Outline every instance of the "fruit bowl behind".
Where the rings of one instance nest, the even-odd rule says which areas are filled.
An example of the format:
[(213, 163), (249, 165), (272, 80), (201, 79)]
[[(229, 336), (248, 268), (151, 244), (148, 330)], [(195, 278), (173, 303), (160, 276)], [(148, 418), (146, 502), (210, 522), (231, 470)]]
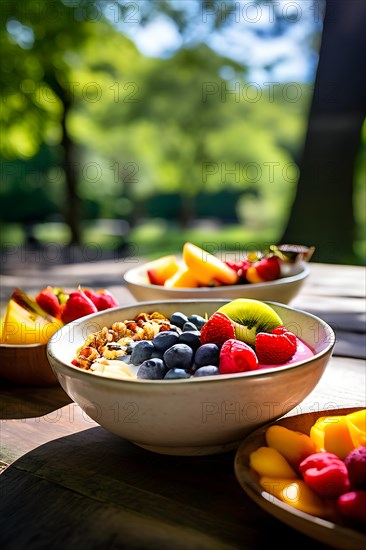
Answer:
[(53, 386), (58, 385), (58, 381), (53, 371), (47, 358), (46, 348), (46, 344), (13, 345), (9, 344), (0, 344), (0, 377), (17, 384), (32, 386)]
[(229, 300), (182, 300), (178, 301), (145, 302), (98, 313), (66, 325), (51, 338), (47, 348), (48, 358), (61, 385), (68, 395), (96, 422), (106, 429), (144, 448), (158, 453), (174, 455), (203, 455), (223, 452), (237, 447), (246, 434), (267, 422), (279, 418), (298, 405), (316, 386), (323, 374), (334, 347), (335, 337), (332, 329), (324, 321), (310, 314), (276, 303), (270, 303), (286, 325), (297, 331), (299, 337), (314, 349), (315, 354), (312, 358), (287, 366), (235, 374), (210, 376), (177, 380), (110, 379), (81, 369), (71, 364), (77, 349), (82, 345), (89, 334), (110, 326), (115, 322), (134, 318), (138, 313), (158, 311), (169, 317), (178, 310), (186, 314), (211, 315)]
[(222, 299), (233, 300), (237, 298), (246, 298), (275, 301), (284, 304), (288, 304), (297, 296), (310, 273), (309, 265), (305, 262), (300, 262), (289, 276), (284, 276), (279, 279), (267, 282), (260, 283), (227, 285), (211, 287), (187, 288), (170, 288), (163, 286), (149, 283), (146, 268), (146, 264), (139, 265), (127, 271), (123, 276), (129, 290), (136, 300), (142, 301), (153, 300), (172, 300), (189, 299), (193, 300), (200, 299), (211, 300)]

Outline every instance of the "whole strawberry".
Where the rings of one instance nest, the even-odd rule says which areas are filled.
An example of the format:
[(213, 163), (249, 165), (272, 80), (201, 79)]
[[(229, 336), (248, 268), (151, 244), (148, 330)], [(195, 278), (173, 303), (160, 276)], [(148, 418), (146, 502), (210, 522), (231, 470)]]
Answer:
[(275, 328), (271, 333), (260, 332), (256, 335), (255, 348), (258, 359), (261, 364), (272, 365), (279, 365), (287, 362), (295, 355), (297, 348), (297, 339), (295, 335), (282, 327)]
[(235, 332), (234, 327), (229, 317), (224, 313), (219, 312), (215, 312), (208, 320), (204, 325), (201, 330), (200, 339), (201, 345), (209, 343), (213, 343), (220, 347), (224, 344), (227, 340), (235, 338)]
[(86, 295), (82, 290), (78, 290), (71, 293), (69, 297), (61, 314), (61, 319), (64, 324), (68, 323), (87, 315), (94, 313), (98, 311), (95, 305)]
[(281, 277), (280, 259), (276, 256), (271, 256), (269, 257), (265, 257), (251, 265), (247, 270), (246, 275), (248, 282), (252, 283), (256, 283), (272, 281), (277, 279)]
[(46, 288), (39, 292), (35, 299), (38, 305), (47, 313), (54, 317), (59, 318), (61, 312), (60, 303), (51, 286), (46, 287)]
[(106, 289), (102, 289), (95, 291), (88, 289), (84, 289), (84, 292), (89, 299), (93, 302), (96, 307), (98, 311), (101, 311), (115, 307), (117, 307), (119, 304), (116, 299), (110, 291)]

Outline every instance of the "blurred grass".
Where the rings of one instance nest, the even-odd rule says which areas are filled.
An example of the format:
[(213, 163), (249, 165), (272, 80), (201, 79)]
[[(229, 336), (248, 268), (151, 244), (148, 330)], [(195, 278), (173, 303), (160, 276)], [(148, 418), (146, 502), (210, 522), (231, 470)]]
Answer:
[[(258, 227), (239, 224), (221, 224), (216, 220), (199, 220), (190, 228), (184, 230), (175, 223), (169, 222), (163, 219), (150, 219), (142, 222), (125, 234), (109, 233), (100, 229), (97, 224), (87, 224), (81, 246), (94, 248), (100, 251), (98, 259), (113, 255), (140, 257), (146, 259), (154, 259), (164, 255), (181, 254), (184, 243), (188, 241), (221, 256), (226, 252), (230, 252), (230, 259), (240, 259), (245, 251), (262, 249), (266, 248), (271, 244), (278, 244), (282, 229), (274, 224)], [(52, 223), (35, 224), (32, 235), (36, 238), (37, 244), (41, 246), (57, 245), (67, 247), (69, 242), (69, 229), (64, 223)], [(0, 244), (3, 253), (25, 244), (25, 232), (20, 224), (4, 224), (0, 233)], [(357, 265), (364, 265), (364, 261), (366, 249), (366, 239), (358, 238), (354, 244), (354, 249), (359, 260)], [(294, 243), (308, 245), (310, 243)]]

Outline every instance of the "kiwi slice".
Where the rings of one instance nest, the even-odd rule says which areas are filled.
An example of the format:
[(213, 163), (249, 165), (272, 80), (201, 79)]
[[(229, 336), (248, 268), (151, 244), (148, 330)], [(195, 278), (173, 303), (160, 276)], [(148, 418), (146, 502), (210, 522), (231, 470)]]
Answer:
[(239, 298), (221, 307), (218, 311), (224, 313), (233, 321), (236, 338), (250, 345), (255, 345), (256, 336), (258, 332), (270, 332), (275, 328), (283, 325), (282, 320), (272, 307), (258, 300)]

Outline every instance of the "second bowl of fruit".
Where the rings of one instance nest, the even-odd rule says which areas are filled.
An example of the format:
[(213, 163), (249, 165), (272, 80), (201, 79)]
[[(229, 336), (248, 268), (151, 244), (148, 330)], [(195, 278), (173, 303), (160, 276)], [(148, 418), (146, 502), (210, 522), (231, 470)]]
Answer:
[(266, 250), (246, 253), (242, 258), (235, 259), (235, 254), (226, 254), (230, 259), (221, 258), (190, 242), (186, 242), (183, 247), (182, 254), (163, 256), (130, 269), (125, 273), (124, 278), (130, 291), (137, 300), (196, 299), (211, 299), (226, 298), (233, 299), (243, 297), (261, 300), (271, 300), (287, 304), (298, 294), (310, 272), (308, 263), (314, 251), (313, 247), (294, 245), (272, 245)]
[(81, 289), (66, 290), (48, 285), (32, 297), (21, 289), (15, 287), (7, 304), (6, 310), (0, 325), (0, 377), (15, 383), (32, 386), (51, 386), (58, 385), (58, 381), (52, 370), (47, 358), (46, 347), (49, 340), (62, 326), (78, 318), (119, 305), (114, 296), (106, 289), (94, 290), (89, 288)]
[(193, 455), (223, 452), (236, 447), (247, 433), (267, 422), (281, 417), (307, 397), (320, 380), (333, 350), (335, 338), (332, 328), (322, 320), (310, 314), (279, 303), (247, 299), (231, 300), (192, 300), (143, 302), (94, 314), (64, 326), (49, 342), (47, 350), (50, 363), (64, 390), (94, 420), (108, 430), (148, 450), (164, 454)]

